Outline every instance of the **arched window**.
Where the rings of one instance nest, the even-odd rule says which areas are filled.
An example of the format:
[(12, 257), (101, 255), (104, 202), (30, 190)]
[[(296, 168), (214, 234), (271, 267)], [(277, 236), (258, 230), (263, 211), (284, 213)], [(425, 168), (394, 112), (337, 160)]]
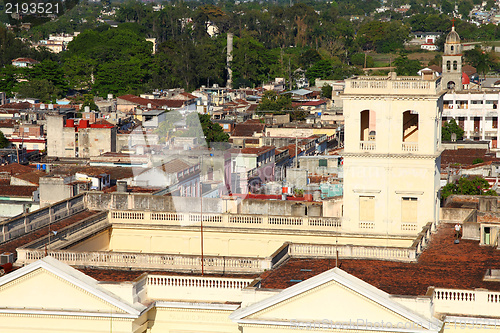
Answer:
[(376, 115), (375, 111), (369, 110), (363, 110), (360, 115), (360, 141), (375, 141), (376, 131)]
[(457, 70), (458, 68), (458, 63), (455, 59), (455, 61), (453, 61), (453, 70)]
[(454, 46), (451, 46), (451, 51), (454, 51)]
[(446, 64), (446, 67), (447, 71), (450, 71), (451, 67), (451, 61), (448, 60)]
[(455, 82), (451, 81), (450, 80), (447, 84), (447, 89), (454, 89), (455, 87)]
[(402, 134), (403, 136), (402, 138), (403, 142), (418, 142), (419, 117), (418, 113), (410, 111), (405, 111), (403, 114)]

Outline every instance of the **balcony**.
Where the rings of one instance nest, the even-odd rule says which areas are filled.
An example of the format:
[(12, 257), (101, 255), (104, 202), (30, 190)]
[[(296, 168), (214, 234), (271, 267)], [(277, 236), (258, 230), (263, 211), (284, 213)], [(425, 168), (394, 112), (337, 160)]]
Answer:
[(452, 289), (436, 288), (433, 293), (432, 297), (435, 308), (435, 312), (460, 315), (459, 314), (467, 313), (472, 316), (497, 316), (500, 310), (500, 293), (498, 292), (483, 290), (466, 290)]
[(397, 95), (437, 95), (441, 90), (441, 78), (437, 78), (432, 80), (423, 80), (419, 77), (400, 77), (396, 76), (390, 77), (371, 77), (363, 76), (361, 77), (355, 77), (345, 80), (345, 88), (344, 92), (346, 95), (353, 94), (357, 95), (372, 94)]
[(402, 145), (402, 151), (409, 152), (417, 152), (418, 150), (418, 143), (414, 142), (403, 142)]
[(376, 142), (372, 141), (361, 141), (360, 144), (360, 150), (362, 150), (371, 151), (376, 150)]

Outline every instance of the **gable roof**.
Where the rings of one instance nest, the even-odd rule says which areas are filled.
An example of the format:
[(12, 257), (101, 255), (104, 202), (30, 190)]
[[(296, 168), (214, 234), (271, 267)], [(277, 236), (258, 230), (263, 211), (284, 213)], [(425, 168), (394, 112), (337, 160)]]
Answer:
[(27, 173), (35, 172), (37, 170), (36, 169), (23, 165), (16, 163), (13, 163), (2, 166), (0, 166), (0, 173), (7, 173), (10, 175), (17, 175)]
[(176, 173), (184, 170), (190, 167), (191, 165), (180, 159), (175, 159), (163, 164), (158, 168), (160, 169), (166, 173)]
[(233, 133), (232, 136), (234, 136), (239, 137), (237, 136), (246, 137), (250, 137), (254, 135), (254, 133), (263, 133), (263, 132), (265, 128), (265, 124), (258, 122), (247, 120), (246, 122), (237, 124), (234, 127)]
[(40, 178), (46, 176), (47, 174), (46, 172), (42, 171), (34, 171), (32, 172), (24, 173), (11, 176), (20, 179), (35, 185), (39, 185)]
[(443, 323), (437, 319), (433, 318), (427, 318), (392, 300), (389, 294), (345, 272), (339, 268), (334, 268), (288, 288), (272, 296), (261, 301), (235, 311), (229, 316), (230, 319), (239, 323), (257, 323), (253, 320), (245, 320), (245, 318), (256, 313), (291, 299), (292, 298), (304, 294), (313, 289), (333, 281), (361, 295), (383, 307), (415, 323), (420, 323), (425, 329), (439, 331)]
[[(54, 258), (49, 256), (21, 268), (9, 274), (0, 277), (0, 287), (16, 280), (39, 269), (45, 270), (61, 278), (82, 289), (96, 297), (124, 311), (126, 314), (121, 316), (131, 318), (137, 318), (146, 308), (145, 306), (139, 303), (131, 304), (105, 289), (99, 286), (99, 282), (92, 278), (66, 264), (62, 263)], [(118, 317), (122, 315), (114, 312), (113, 316)]]

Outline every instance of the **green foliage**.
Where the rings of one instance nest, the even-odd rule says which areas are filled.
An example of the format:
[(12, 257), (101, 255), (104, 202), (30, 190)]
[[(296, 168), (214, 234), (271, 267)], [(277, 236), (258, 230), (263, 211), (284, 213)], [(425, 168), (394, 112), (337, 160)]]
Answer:
[(174, 128), (174, 124), (182, 119), (182, 117), (178, 111), (171, 111), (167, 113), (166, 120), (160, 123), (158, 127), (155, 129), (154, 133), (158, 135), (159, 141), (161, 143), (165, 143), (168, 136), (169, 138), (170, 134), (170, 133), (173, 128)]
[(71, 78), (70, 83), (72, 87), (82, 89), (90, 87), (100, 96), (105, 96), (110, 93), (115, 94), (137, 93), (143, 90), (151, 75), (151, 59), (152, 45), (141, 36), (140, 28), (135, 24), (126, 24), (114, 29), (105, 28), (104, 31), (89, 30), (81, 33), (68, 44), (68, 50), (65, 56), (65, 68)]
[(228, 142), (229, 138), (228, 134), (224, 133), (223, 128), (218, 124), (211, 121), (210, 115), (206, 114), (200, 114), (193, 112), (187, 116), (186, 120), (186, 124), (189, 129), (190, 130), (183, 135), (186, 136), (197, 136), (202, 133), (196, 133), (199, 125), (201, 125), (205, 139), (206, 142), (209, 146), (211, 143), (222, 142)]
[(493, 56), (491, 53), (481, 50), (481, 48), (476, 46), (475, 48), (471, 50), (465, 51), (464, 56), (465, 54), (465, 61), (476, 68), (477, 72), (485, 76), (495, 65), (493, 60)]
[(332, 99), (332, 94), (333, 90), (332, 86), (325, 84), (321, 89), (321, 95), (324, 97)]
[(265, 91), (263, 97), (258, 106), (258, 111), (275, 111), (290, 110), (292, 107), (292, 102), (289, 94), (285, 94), (279, 95), (273, 90)]
[(394, 63), (393, 63), (396, 68), (396, 71), (397, 75), (408, 76), (416, 76), (419, 70), (422, 68), (420, 62), (417, 60), (411, 60), (405, 55), (400, 55), (399, 57), (395, 59)]
[(481, 177), (477, 177), (470, 179), (466, 177), (461, 177), (457, 182), (453, 183), (449, 183), (441, 189), (441, 197), (443, 201), (449, 196), (453, 194), (468, 195), (498, 195), (495, 191), (489, 189), (489, 183), (485, 179)]
[[(366, 55), (366, 53), (356, 53), (352, 55), (350, 59), (352, 64), (358, 66), (365, 67), (369, 68), (374, 67), (374, 62), (373, 57)], [(366, 67), (365, 64), (365, 60), (366, 62)]]
[(480, 158), (477, 158), (473, 160), (472, 163), (472, 164), (476, 164), (483, 163), (484, 161), (484, 160)]
[(18, 68), (11, 65), (8, 65), (0, 69), (0, 91), (5, 92), (7, 97), (13, 97), (13, 93), (17, 84), (17, 78), (22, 72), (22, 70)]
[(40, 99), (44, 103), (55, 103), (57, 98), (57, 97), (61, 95), (61, 91), (50, 81), (46, 79), (31, 79), (30, 81), (26, 81), (21, 83), (17, 86), (18, 97), (25, 98), (36, 98)]
[(10, 146), (10, 141), (4, 136), (3, 132), (0, 131), (0, 148), (6, 148)]
[(64, 96), (68, 89), (68, 85), (63, 68), (56, 62), (49, 60), (45, 60), (28, 70), (28, 76), (30, 80), (45, 80), (51, 83), (56, 89), (58, 93), (58, 97)]
[(442, 141), (451, 141), (451, 133), (455, 133), (457, 137), (456, 138), (457, 140), (461, 140), (463, 139), (464, 131), (456, 122), (454, 119), (452, 119), (446, 123), (442, 126)]
[(397, 20), (394, 20), (389, 22), (374, 21), (370, 21), (362, 25), (359, 30), (358, 33), (359, 38), (357, 40), (360, 46), (364, 50), (377, 50), (377, 52), (384, 53), (393, 52), (404, 47), (405, 42), (410, 39), (409, 32), (410, 34), (410, 27)]
[(99, 111), (99, 109), (97, 105), (95, 104), (94, 99), (94, 95), (90, 94), (86, 94), (83, 96), (84, 98), (82, 105), (81, 110), (84, 111), (86, 106), (89, 106), (91, 112), (92, 111)]

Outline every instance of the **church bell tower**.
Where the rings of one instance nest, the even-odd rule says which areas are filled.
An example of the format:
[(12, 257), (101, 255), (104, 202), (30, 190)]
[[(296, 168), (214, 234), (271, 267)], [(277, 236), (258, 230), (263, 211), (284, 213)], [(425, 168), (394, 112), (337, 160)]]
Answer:
[(446, 41), (444, 45), (444, 53), (442, 59), (442, 78), (443, 88), (450, 90), (460, 91), (463, 89), (462, 80), (462, 46), (460, 42), (460, 37), (455, 30), (455, 26), (453, 24), (452, 31), (446, 36)]

